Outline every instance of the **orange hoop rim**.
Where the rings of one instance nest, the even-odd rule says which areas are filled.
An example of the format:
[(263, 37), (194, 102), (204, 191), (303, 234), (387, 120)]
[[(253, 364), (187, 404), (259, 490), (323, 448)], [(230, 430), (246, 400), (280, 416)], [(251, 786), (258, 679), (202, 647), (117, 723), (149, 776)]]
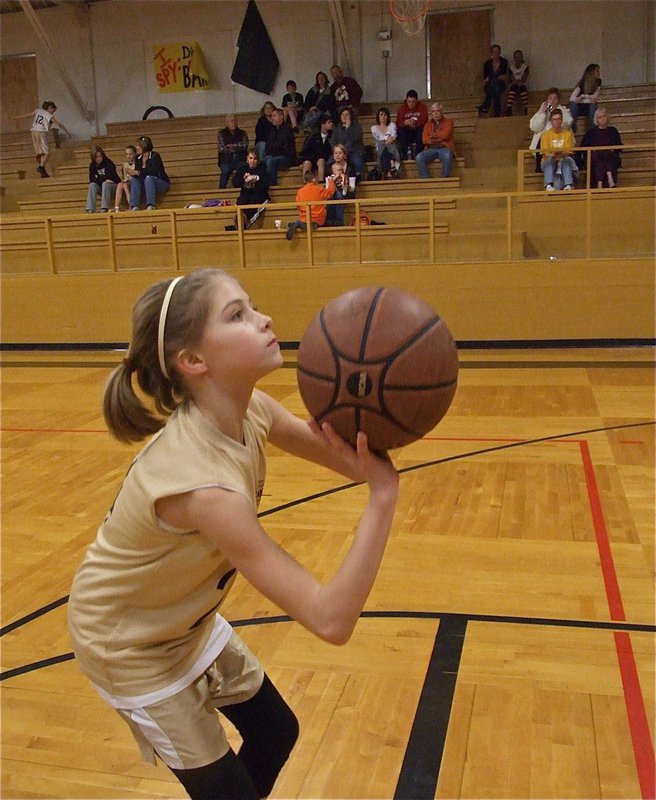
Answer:
[(426, 0), (421, 5), (417, 13), (411, 16), (406, 16), (399, 13), (395, 8), (396, 0), (389, 0), (389, 9), (390, 13), (395, 20), (401, 24), (414, 22), (425, 16), (430, 2)]

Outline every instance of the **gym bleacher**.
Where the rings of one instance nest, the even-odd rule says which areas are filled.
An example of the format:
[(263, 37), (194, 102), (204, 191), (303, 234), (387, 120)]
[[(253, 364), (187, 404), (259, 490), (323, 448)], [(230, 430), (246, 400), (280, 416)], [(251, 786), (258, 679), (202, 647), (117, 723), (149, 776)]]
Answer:
[[(618, 188), (587, 190), (584, 175), (574, 192), (545, 194), (541, 174), (535, 174), (528, 121), (544, 98), (544, 92), (530, 94), (529, 115), (480, 119), (471, 98), (449, 101), (444, 112), (455, 121), (458, 156), (451, 178), (442, 179), (440, 161), (432, 162), (430, 179), (419, 180), (414, 161), (404, 161), (401, 179), (359, 182), (356, 200), (347, 202), (346, 227), (322, 229), (285, 240), (286, 223), (297, 217), (295, 194), (302, 181), (299, 166), (279, 173), (279, 185), (271, 189), (271, 204), (253, 229), (225, 231), (233, 222), (237, 189), (218, 190), (217, 131), (225, 125), (224, 115), (154, 119), (108, 123), (106, 135), (84, 142), (64, 140), (60, 149), (51, 148), (50, 180), (37, 177), (28, 133), (3, 134), (0, 161), (1, 204), (0, 229), (0, 268), (6, 284), (6, 277), (107, 275), (152, 271), (184, 271), (206, 262), (249, 270), (285, 270), (302, 267), (350, 267), (349, 280), (363, 283), (361, 268), (377, 267), (370, 280), (379, 280), (389, 265), (394, 279), (412, 277), (433, 287), (435, 280), (415, 270), (430, 268), (432, 274), (446, 274), (439, 265), (463, 265), (454, 275), (460, 280), (473, 265), (504, 264), (515, 274), (522, 265), (597, 259), (639, 259), (642, 268), (653, 260), (656, 174), (656, 84), (605, 88), (599, 105), (605, 105), (625, 144)], [(145, 133), (151, 137), (172, 181), (169, 193), (159, 199), (157, 211), (84, 214), (91, 145), (100, 145), (119, 166), (126, 146)], [(360, 115), (369, 157), (375, 152), (370, 131), (377, 105), (369, 104)], [(257, 112), (238, 114), (238, 123), (253, 141)], [(208, 199), (228, 199), (231, 207), (185, 208)], [(361, 210), (380, 225), (360, 225)], [(586, 128), (580, 119), (577, 142)], [(335, 288), (343, 273), (334, 273)], [(297, 135), (297, 153), (304, 138)]]

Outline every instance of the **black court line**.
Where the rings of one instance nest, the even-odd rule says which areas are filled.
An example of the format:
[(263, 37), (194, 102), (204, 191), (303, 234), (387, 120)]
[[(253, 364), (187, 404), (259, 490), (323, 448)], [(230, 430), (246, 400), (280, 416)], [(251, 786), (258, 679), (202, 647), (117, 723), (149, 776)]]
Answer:
[(430, 800), (434, 798), (441, 765), (467, 625), (466, 618), (447, 615), (440, 621), (405, 752), (393, 800)]
[[(560, 361), (547, 361), (529, 360), (525, 361), (483, 360), (479, 361), (461, 360), (459, 366), (460, 370), (469, 369), (580, 369), (647, 369), (654, 370), (656, 366), (656, 361), (646, 360), (635, 361), (619, 360), (590, 361), (584, 360)], [(120, 362), (122, 358), (117, 356), (116, 360), (108, 361), (54, 361), (50, 359), (46, 361), (0, 361), (0, 366), (4, 368), (106, 368), (114, 369)], [(297, 369), (297, 361), (285, 361), (280, 368), (285, 369)]]
[[(491, 452), (544, 442), (572, 438), (594, 433), (656, 425), (656, 421), (644, 421), (646, 422), (633, 423), (582, 430), (565, 434), (559, 434), (528, 440), (521, 440), (467, 452), (406, 467), (400, 469), (398, 474), (403, 474), (420, 469)], [(291, 501), (258, 513), (258, 518), (263, 518), (310, 501), (344, 491), (359, 485), (355, 483), (348, 483)], [(0, 637), (39, 617), (69, 600), (67, 595), (7, 625), (0, 629)], [(469, 619), (477, 618), (469, 615)], [(488, 618), (483, 615), (483, 619)]]
[[(549, 627), (560, 627), (641, 633), (656, 633), (656, 624), (598, 620), (584, 620), (534, 617), (506, 615), (467, 614), (436, 611), (418, 611), (391, 610), (387, 611), (363, 611), (360, 615), (360, 619), (393, 619), (452, 620), (454, 625), (465, 626), (470, 622), (481, 622), (499, 624), (533, 625)], [(72, 659), (74, 653), (68, 653), (27, 664), (0, 673), (0, 681)], [(285, 623), (292, 623), (292, 618), (287, 615), (274, 615), (265, 617), (257, 617), (230, 621), (230, 625), (234, 628)], [(47, 612), (42, 609), (11, 625), (23, 624)], [(63, 604), (69, 598), (67, 596), (45, 608), (49, 610)]]

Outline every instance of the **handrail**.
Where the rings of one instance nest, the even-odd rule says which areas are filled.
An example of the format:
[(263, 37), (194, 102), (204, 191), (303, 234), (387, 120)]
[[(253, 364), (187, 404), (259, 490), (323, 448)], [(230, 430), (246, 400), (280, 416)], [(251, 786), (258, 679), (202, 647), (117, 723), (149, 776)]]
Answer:
[[(650, 143), (634, 144), (606, 145), (591, 147), (576, 147), (572, 148), (572, 152), (586, 152), (586, 173), (590, 175), (591, 155), (593, 151), (619, 151), (623, 153), (641, 151), (656, 151), (656, 142), (648, 142)], [(526, 157), (530, 155), (533, 159), (537, 153), (544, 154), (551, 154), (555, 151), (553, 149), (539, 148), (535, 149), (525, 148), (517, 150), (517, 192), (524, 192), (525, 172), (525, 167)]]
[[(353, 239), (351, 263), (363, 265), (363, 238), (373, 235), (373, 230), (361, 224), (361, 211), (365, 210), (370, 215), (387, 208), (412, 207), (418, 209), (412, 223), (401, 223), (406, 227), (411, 226), (414, 252), (425, 251), (427, 264), (439, 259), (439, 250), (436, 246), (436, 237), (445, 234), (443, 209), (451, 210), (452, 205), (474, 202), (482, 208), (504, 208), (505, 224), (505, 243), (499, 252), (501, 259), (513, 260), (513, 224), (516, 203), (534, 199), (545, 200), (544, 190), (509, 192), (453, 192), (409, 197), (401, 195), (377, 198), (303, 201), (310, 219), (310, 206), (340, 204), (353, 207), (354, 223), (341, 228), (329, 228), (313, 231), (310, 224), (307, 231), (307, 264), (316, 266), (316, 236), (348, 231)], [(238, 249), (238, 263), (243, 269), (249, 266), (246, 254), (247, 243), (252, 236), (284, 237), (284, 233), (273, 228), (256, 231), (246, 231), (241, 213), (237, 213), (237, 232), (227, 234), (223, 230), (223, 222), (231, 221), (237, 209), (259, 208), (257, 204), (238, 206), (212, 207), (197, 209), (178, 208), (135, 214), (109, 215), (100, 227), (104, 233), (103, 244), (109, 244), (108, 271), (119, 272), (116, 253), (117, 245), (129, 243), (125, 238), (137, 241), (138, 237), (117, 238), (117, 228), (137, 221), (170, 225), (170, 234), (164, 234), (170, 241), (171, 254), (170, 267), (176, 271), (181, 271), (180, 245), (193, 240), (198, 233), (180, 231), (181, 222), (190, 217), (215, 216), (219, 221), (209, 234), (204, 231), (199, 235), (212, 235), (223, 241), (229, 236), (235, 239)], [(100, 225), (99, 215), (72, 214), (68, 215), (52, 215), (36, 218), (22, 217), (0, 218), (0, 252), (17, 251), (28, 243), (21, 240), (12, 243), (6, 234), (13, 226), (19, 232), (26, 228), (32, 246), (36, 243), (30, 228), (43, 230), (42, 247), (46, 250), (50, 274), (61, 272), (57, 265), (57, 228), (69, 227), (78, 234), (60, 243), (82, 247), (86, 240), (81, 234), (84, 225)], [(586, 240), (584, 257), (591, 258), (592, 224), (592, 203), (599, 201), (627, 196), (656, 200), (656, 185), (607, 189), (583, 189), (557, 195), (565, 202), (584, 201)], [(269, 217), (293, 209), (296, 219), (298, 206), (295, 201), (267, 204)], [(426, 236), (425, 250), (418, 242)], [(387, 230), (394, 230), (394, 223), (388, 223)]]

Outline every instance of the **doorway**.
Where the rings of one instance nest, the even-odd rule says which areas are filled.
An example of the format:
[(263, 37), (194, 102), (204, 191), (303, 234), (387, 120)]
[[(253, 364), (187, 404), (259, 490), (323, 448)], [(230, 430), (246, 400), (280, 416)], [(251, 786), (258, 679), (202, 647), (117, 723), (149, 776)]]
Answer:
[(429, 14), (427, 19), (428, 37), (430, 96), (433, 100), (476, 97), (482, 97), (482, 69), (492, 42), (492, 8), (484, 8), (438, 12)]

